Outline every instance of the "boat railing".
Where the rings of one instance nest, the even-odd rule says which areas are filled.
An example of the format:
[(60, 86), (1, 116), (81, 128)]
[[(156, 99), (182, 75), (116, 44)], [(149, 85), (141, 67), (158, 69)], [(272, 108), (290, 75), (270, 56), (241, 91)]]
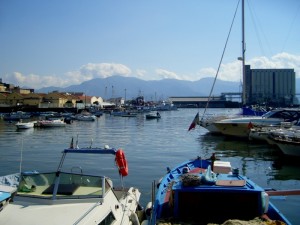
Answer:
[(78, 199), (97, 198), (102, 199), (105, 195), (112, 187), (112, 183), (109, 178), (102, 176), (87, 175), (71, 173), (59, 172), (53, 172), (51, 173), (42, 173), (26, 174), (22, 174), (18, 188), (17, 196), (26, 197), (38, 198), (43, 199), (58, 199)]

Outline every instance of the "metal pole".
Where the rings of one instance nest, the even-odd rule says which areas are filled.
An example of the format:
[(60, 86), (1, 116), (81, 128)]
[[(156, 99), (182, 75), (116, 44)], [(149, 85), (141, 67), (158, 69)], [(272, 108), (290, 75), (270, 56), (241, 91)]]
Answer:
[(242, 0), (242, 63), (243, 79), (243, 104), (244, 104), (248, 103), (245, 101), (247, 101), (246, 96), (246, 79), (245, 62), (245, 36), (244, 21), (245, 23), (244, 18), (244, 0)]

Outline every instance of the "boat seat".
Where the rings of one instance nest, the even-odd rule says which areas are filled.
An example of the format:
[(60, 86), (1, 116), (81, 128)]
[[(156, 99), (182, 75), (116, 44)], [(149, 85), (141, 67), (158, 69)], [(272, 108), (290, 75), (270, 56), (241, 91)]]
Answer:
[[(59, 184), (57, 192), (57, 194), (64, 195), (74, 195), (72, 194), (76, 191), (79, 186), (80, 185), (74, 184)], [(50, 185), (47, 189), (42, 192), (42, 194), (52, 194), (54, 189), (54, 184)]]

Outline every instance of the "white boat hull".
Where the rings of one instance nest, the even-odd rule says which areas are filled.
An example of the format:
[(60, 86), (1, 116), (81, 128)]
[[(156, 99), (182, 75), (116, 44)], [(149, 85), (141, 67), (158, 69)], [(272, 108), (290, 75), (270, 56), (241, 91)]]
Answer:
[(34, 123), (32, 122), (28, 122), (26, 123), (17, 123), (16, 125), (17, 129), (26, 129), (33, 128), (34, 127)]
[(300, 142), (284, 141), (275, 141), (276, 144), (280, 149), (283, 153), (284, 154), (290, 156), (295, 156), (300, 157)]
[(60, 120), (43, 120), (38, 122), (38, 126), (43, 127), (65, 127), (66, 123), (64, 121)]
[[(104, 148), (73, 148), (73, 137), (71, 143), (71, 148), (64, 149), (59, 165), (58, 169), (52, 172), (42, 173), (35, 171), (31, 171), (8, 175), (4, 177), (0, 177), (0, 199), (1, 203), (0, 222), (1, 225), (29, 225), (38, 224), (49, 225), (58, 224), (67, 225), (71, 224), (84, 225), (100, 224), (129, 225), (139, 224), (140, 218), (136, 215), (144, 212), (140, 206), (139, 201), (141, 194), (137, 188), (133, 187), (126, 187), (122, 186), (116, 187), (111, 179), (106, 176), (100, 175), (88, 174), (84, 174), (80, 166), (81, 173), (69, 171), (65, 172), (62, 169), (67, 154), (85, 154), (94, 158), (94, 154), (103, 155), (113, 155), (114, 161), (118, 166), (118, 171), (122, 176), (126, 176), (127, 162), (124, 154), (121, 149), (117, 150), (106, 145)], [(10, 189), (3, 186), (10, 185)], [(106, 160), (106, 156), (102, 159)]]
[[(113, 214), (116, 218), (116, 224), (122, 224), (127, 225), (131, 224), (128, 216), (124, 216), (123, 214), (130, 215), (134, 212), (137, 207), (137, 202), (140, 197), (140, 192), (136, 189), (131, 188), (128, 195), (120, 202), (116, 201), (115, 195), (111, 189), (105, 197), (105, 201), (99, 202), (100, 199), (92, 198), (84, 203), (81, 199), (79, 204), (74, 200), (58, 204), (52, 204), (42, 203), (38, 201), (34, 204), (35, 199), (33, 197), (32, 202), (24, 202), (21, 198), (15, 197), (13, 203), (8, 204), (2, 212), (1, 210), (0, 223), (2, 225), (13, 225), (20, 224), (24, 225), (41, 224), (45, 225), (62, 224), (99, 224), (104, 217), (112, 211)], [(112, 207), (112, 205), (119, 206), (117, 207)]]
[(219, 134), (221, 133), (219, 129), (215, 126), (214, 122), (217, 121), (227, 118), (228, 117), (222, 116), (214, 116), (216, 117), (211, 117), (203, 119), (199, 121), (199, 125), (204, 128), (207, 129), (210, 133), (215, 134)]
[(281, 123), (283, 119), (275, 118), (269, 119), (265, 118), (265, 119), (258, 117), (243, 117), (245, 118), (235, 119), (227, 119), (215, 122), (214, 123), (214, 124), (217, 128), (223, 135), (232, 136), (243, 138), (247, 138), (249, 137), (250, 129), (254, 127), (253, 126), (257, 125), (258, 126), (266, 126), (277, 125)]

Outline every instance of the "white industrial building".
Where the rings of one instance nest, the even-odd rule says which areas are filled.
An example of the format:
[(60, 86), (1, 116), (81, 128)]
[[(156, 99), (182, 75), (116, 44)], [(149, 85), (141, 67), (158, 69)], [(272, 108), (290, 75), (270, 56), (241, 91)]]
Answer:
[(249, 65), (245, 65), (245, 75), (246, 80), (244, 81), (246, 90), (245, 89), (246, 105), (255, 104), (261, 104), (265, 103), (277, 105), (291, 105), (295, 103), (296, 97), (296, 90), (295, 77), (296, 77), (294, 69), (251, 69)]

